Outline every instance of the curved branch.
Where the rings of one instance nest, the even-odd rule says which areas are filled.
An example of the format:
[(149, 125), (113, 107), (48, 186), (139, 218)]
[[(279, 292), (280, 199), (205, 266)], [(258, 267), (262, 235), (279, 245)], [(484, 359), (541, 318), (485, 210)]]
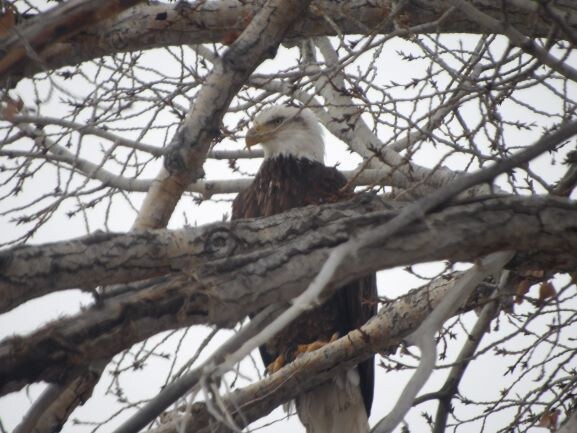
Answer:
[[(347, 369), (377, 352), (390, 352), (410, 333), (421, 323), (461, 279), (462, 273), (457, 273), (451, 278), (416, 289), (386, 304), (368, 323), (318, 350), (302, 356), (273, 374), (256, 383), (230, 393), (223, 398), (226, 407), (237, 425), (245, 426), (267, 414), (282, 403), (289, 401), (298, 394), (325, 381), (339, 372)], [(186, 432), (205, 433), (228, 433), (227, 427), (213, 418), (203, 402), (193, 404), (189, 413), (183, 414), (178, 411), (167, 414), (165, 424), (149, 433), (177, 433), (182, 426)], [(474, 296), (468, 299), (460, 313), (468, 311), (483, 302), (495, 288), (484, 284), (479, 287)], [(402, 316), (404, 320), (397, 320)]]
[[(55, 291), (78, 287), (90, 288), (101, 285), (124, 283), (184, 270), (204, 275), (208, 272), (205, 267), (218, 268), (227, 273), (242, 269), (247, 260), (263, 260), (263, 270), (266, 264), (277, 267), (293, 258), (313, 261), (301, 272), (307, 275), (328, 249), (380, 226), (399, 214), (387, 209), (388, 204), (360, 197), (351, 202), (298, 209), (269, 218), (212, 224), (202, 227), (121, 234), (98, 233), (74, 240), (36, 246), (19, 246), (0, 252), (0, 311), (6, 311), (30, 299)], [(412, 224), (385, 243), (372, 246), (365, 251), (359, 252), (360, 258), (372, 261), (368, 271), (411, 263), (443, 259), (472, 260), (501, 246), (520, 250), (542, 249), (542, 254), (534, 256), (534, 260), (546, 260), (546, 250), (552, 250), (548, 262), (554, 267), (566, 262), (565, 269), (575, 262), (571, 248), (575, 239), (573, 222), (577, 206), (575, 202), (559, 199), (534, 197), (528, 198), (502, 197), (449, 207)], [(374, 248), (385, 248), (393, 253), (370, 258)], [(356, 267), (351, 261), (347, 269)], [(270, 246), (263, 251), (262, 244)], [(553, 250), (556, 240), (559, 246)], [(309, 236), (314, 231), (316, 238)], [(34, 260), (35, 266), (28, 266)]]
[[(189, 245), (196, 245), (204, 254), (185, 256), (186, 242), (174, 241), (172, 256), (156, 242), (169, 232), (152, 232), (140, 234), (147, 237), (150, 255), (144, 254), (130, 267), (129, 254), (126, 264), (135, 278), (153, 259), (162, 263), (181, 262), (186, 273), (160, 278), (158, 283), (141, 284), (144, 288), (105, 299), (78, 315), (55, 322), (29, 336), (4, 340), (0, 345), (0, 393), (10, 392), (36, 380), (59, 381), (89, 364), (94, 357), (106, 359), (141, 340), (162, 331), (200, 323), (229, 326), (270, 304), (294, 299), (312, 280), (334, 246), (390, 220), (394, 213), (388, 211), (372, 212), (373, 206), (358, 201), (320, 207), (309, 207), (261, 220), (238, 220), (234, 225), (222, 223), (201, 228), (202, 234), (189, 240)], [(443, 259), (466, 261), (506, 248), (533, 252), (521, 255), (525, 267), (572, 269), (577, 265), (577, 232), (576, 227), (577, 203), (562, 199), (532, 197), (528, 198), (497, 198), (451, 207), (415, 222), (390, 238), (386, 243), (372, 244), (358, 251), (358, 255), (342, 264), (333, 276), (323, 295), (327, 296), (344, 283), (382, 268)], [(89, 249), (91, 258), (98, 251), (111, 250), (113, 242), (138, 234), (102, 236), (102, 244), (77, 241)], [(69, 272), (78, 275), (103, 275), (98, 266), (106, 266), (106, 260), (96, 264), (90, 270)], [(3, 276), (11, 269), (10, 260), (4, 260)], [(36, 254), (36, 263), (40, 266), (40, 256)]]
[(0, 51), (4, 54), (0, 60), (0, 73), (1, 81), (5, 83), (6, 78), (12, 75), (20, 75), (25, 68), (31, 66), (38, 70), (44, 67), (42, 56), (43, 52), (54, 43), (71, 37), (88, 27), (110, 18), (142, 1), (143, 0), (107, 0), (96, 3), (90, 0), (73, 0), (55, 7), (20, 26), (12, 28), (8, 34), (0, 43)]
[[(74, 64), (124, 51), (136, 51), (172, 45), (218, 43), (240, 34), (260, 8), (261, 1), (247, 1), (222, 0), (209, 2), (201, 2), (191, 5), (185, 3), (167, 4), (154, 4), (134, 7), (116, 18), (94, 26), (78, 35), (51, 47), (43, 53), (42, 60), (46, 68), (53, 69)], [(345, 2), (335, 2), (327, 0), (317, 0), (300, 21), (291, 27), (287, 39), (304, 39), (316, 36), (333, 36), (339, 34), (387, 34), (394, 30), (395, 23), (383, 24), (391, 7), (390, 0), (349, 0)], [(496, 19), (502, 20), (505, 14), (508, 22), (527, 35), (545, 37), (551, 30), (550, 14), (537, 8), (518, 7), (513, 4), (508, 11), (503, 11), (501, 0), (472, 0), (474, 6)], [(417, 26), (438, 20), (448, 9), (445, 0), (411, 0), (404, 16), (402, 25)], [(448, 33), (480, 33), (487, 31), (476, 20), (472, 20), (464, 14), (453, 14), (449, 19), (443, 21), (436, 31)], [(575, 31), (577, 27), (577, 10), (573, 1), (555, 2), (556, 15), (565, 17), (566, 28)], [(41, 70), (37, 63), (28, 61), (13, 82), (23, 76), (30, 76)]]
[(192, 108), (174, 136), (165, 154), (164, 169), (160, 172), (149, 190), (134, 224), (134, 228), (145, 229), (165, 227), (179, 199), (190, 183), (205, 175), (202, 168), (211, 144), (220, 134), (220, 127), (223, 117), (233, 98), (257, 66), (267, 58), (273, 57), (289, 26), (299, 18), (308, 6), (311, 0), (269, 0), (252, 19), (244, 31), (218, 60), (196, 97)]

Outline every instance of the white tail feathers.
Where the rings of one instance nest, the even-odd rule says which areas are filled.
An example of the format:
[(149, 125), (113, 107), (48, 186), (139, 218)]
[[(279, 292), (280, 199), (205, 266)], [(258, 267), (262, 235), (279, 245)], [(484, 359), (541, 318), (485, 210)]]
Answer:
[(296, 408), (300, 419), (306, 428), (307, 433), (365, 433), (369, 431), (368, 419), (360, 389), (358, 372), (355, 368), (339, 375), (332, 380), (297, 397), (296, 402)]

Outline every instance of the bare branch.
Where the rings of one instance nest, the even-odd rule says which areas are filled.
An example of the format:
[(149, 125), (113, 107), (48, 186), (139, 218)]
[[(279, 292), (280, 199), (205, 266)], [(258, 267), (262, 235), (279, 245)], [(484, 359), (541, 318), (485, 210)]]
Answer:
[(181, 397), (190, 392), (192, 388), (196, 386), (204, 375), (211, 374), (216, 365), (223, 363), (227, 356), (238, 349), (245, 341), (251, 338), (269, 324), (278, 313), (279, 306), (274, 305), (268, 307), (252, 318), (250, 322), (226, 342), (222, 345), (205, 361), (200, 366), (166, 386), (163, 390), (135, 414), (114, 431), (114, 433), (135, 433), (139, 431), (152, 421), (172, 404), (176, 402)]
[[(441, 168), (431, 170), (411, 162), (398, 153), (412, 143), (422, 140), (428, 136), (427, 132), (438, 126), (442, 118), (452, 111), (455, 101), (463, 97), (465, 91), (459, 90), (449, 103), (430, 113), (430, 122), (425, 128), (419, 128), (404, 139), (398, 140), (388, 145), (384, 143), (374, 134), (363, 120), (359, 111), (351, 96), (346, 91), (344, 76), (340, 70), (340, 61), (328, 38), (317, 38), (316, 43), (323, 56), (326, 64), (335, 69), (327, 76), (321, 75), (317, 80), (316, 85), (317, 91), (322, 94), (327, 102), (327, 109), (330, 115), (328, 121), (324, 123), (333, 133), (347, 143), (351, 149), (360, 154), (366, 160), (369, 167), (385, 170), (392, 179), (389, 184), (402, 188), (414, 187), (415, 183), (425, 182), (434, 187), (438, 187), (452, 180), (455, 175), (453, 171)], [(347, 128), (343, 128), (342, 119), (346, 119)], [(475, 77), (474, 73), (471, 78)]]
[(16, 428), (13, 433), (51, 433), (59, 430), (63, 427), (69, 416), (76, 407), (85, 403), (91, 396), (94, 388), (98, 382), (105, 367), (108, 362), (102, 361), (94, 360), (88, 368), (80, 372), (69, 381), (64, 384), (50, 383), (45, 389), (28, 411), (21, 422)]
[(38, 129), (25, 129), (20, 125), (27, 124), (33, 124), (39, 126), (55, 125), (76, 131), (83, 135), (92, 135), (103, 138), (110, 141), (119, 146), (123, 146), (148, 153), (154, 156), (160, 156), (164, 153), (161, 148), (125, 138), (99, 127), (77, 123), (65, 119), (27, 115), (14, 116), (7, 120), (24, 130), (22, 132), (27, 132), (32, 137), (40, 135)]
[(4, 54), (0, 62), (0, 76), (3, 82), (10, 75), (20, 75), (28, 61), (27, 57), (31, 58), (36, 67), (42, 67), (43, 61), (42, 57), (44, 50), (54, 43), (68, 38), (76, 34), (85, 28), (98, 22), (112, 17), (142, 1), (140, 0), (107, 0), (96, 3), (89, 0), (73, 0), (55, 7), (32, 20), (22, 27), (14, 27), (10, 33), (0, 44), (0, 50)]
[(501, 270), (515, 254), (511, 252), (500, 252), (491, 255), (483, 259), (465, 274), (459, 282), (452, 290), (423, 321), (416, 330), (411, 333), (405, 340), (409, 343), (418, 346), (421, 353), (421, 359), (416, 371), (409, 380), (397, 402), (391, 412), (372, 429), (370, 433), (391, 433), (401, 421), (412, 406), (417, 394), (427, 381), (434, 369), (437, 356), (435, 336), (445, 321), (454, 314), (471, 294), (481, 281)]
[[(120, 46), (127, 51), (143, 50), (162, 46), (222, 42), (232, 34), (240, 34), (260, 8), (260, 2), (242, 2), (222, 0), (216, 2), (202, 2), (191, 7), (183, 4), (154, 4), (132, 8), (117, 18), (85, 30), (78, 38), (72, 38), (52, 47), (44, 53), (43, 60), (47, 68), (53, 69), (116, 53)], [(288, 39), (304, 39), (316, 36), (346, 34), (386, 34), (395, 30), (393, 21), (383, 26), (392, 5), (389, 0), (350, 0), (344, 3), (319, 0), (287, 34)], [(522, 32), (544, 38), (550, 31), (549, 15), (534, 8), (513, 9), (506, 19)], [(435, 21), (448, 10), (445, 2), (438, 0), (433, 1), (413, 0), (405, 13), (411, 27)], [(438, 30), (445, 33), (468, 32), (482, 33), (487, 30), (476, 21), (463, 14), (453, 14), (451, 18), (440, 23)], [(496, 0), (474, 0), (475, 7), (496, 19), (502, 19), (501, 3)], [(556, 5), (557, 15), (565, 13), (567, 25), (575, 31), (577, 27), (577, 12), (571, 2)], [(37, 63), (29, 62), (23, 72), (27, 77), (39, 71)]]
[[(460, 382), (484, 335), (490, 328), (491, 321), (498, 315), (500, 307), (499, 301), (492, 296), (494, 300), (486, 304), (481, 311), (473, 329), (469, 335), (460, 352), (443, 385), (437, 393), (439, 400), (435, 418), (433, 433), (441, 433), (445, 432), (448, 415), (451, 410), (451, 402), (453, 397), (458, 391)], [(498, 290), (502, 289), (506, 282), (509, 271), (503, 271)]]
[(150, 189), (133, 226), (140, 229), (165, 227), (181, 195), (189, 184), (205, 175), (202, 167), (211, 143), (219, 136), (222, 119), (232, 99), (256, 67), (267, 58), (273, 57), (288, 28), (302, 13), (307, 7), (311, 0), (269, 0), (219, 60), (197, 96), (194, 105), (174, 136), (165, 155), (165, 166), (168, 170), (161, 170)]
[[(339, 372), (347, 369), (377, 352), (390, 352), (400, 343), (402, 339), (417, 327), (454, 287), (461, 280), (461, 273), (452, 278), (422, 287), (385, 305), (368, 323), (318, 350), (303, 355), (274, 374), (243, 389), (235, 391), (224, 397), (225, 404), (237, 424), (243, 427), (268, 413), (281, 404), (290, 400), (300, 393), (325, 381)], [(220, 425), (210, 416), (205, 403), (196, 403), (191, 409), (191, 414), (172, 413), (165, 425), (150, 432), (159, 433), (174, 433), (179, 431), (177, 426), (184, 422), (187, 432), (206, 432), (221, 433), (228, 432), (227, 426)], [(483, 302), (494, 288), (482, 285), (475, 297), (470, 298), (463, 311), (468, 310)], [(404, 320), (397, 320), (400, 314)]]
[[(98, 180), (105, 186), (119, 189), (126, 192), (147, 192), (156, 180), (152, 179), (143, 179), (129, 178), (115, 174), (85, 159), (76, 156), (59, 146), (49, 139), (39, 130), (21, 125), (17, 125), (28, 134), (34, 134), (39, 142), (53, 154), (39, 153), (10, 150), (6, 151), (0, 150), (0, 156), (5, 156), (9, 158), (24, 157), (62, 162), (69, 164), (70, 168), (82, 173), (88, 178)], [(232, 179), (198, 180), (186, 187), (185, 191), (201, 194), (204, 199), (209, 199), (215, 195), (237, 193), (247, 188), (252, 181), (252, 177)], [(341, 173), (351, 181), (351, 185), (360, 186), (389, 185), (390, 181), (390, 170), (368, 169), (344, 171)], [(213, 151), (207, 156), (218, 159), (262, 157), (261, 152), (249, 152), (254, 155), (250, 157), (246, 151)]]
[(42, 413), (46, 412), (48, 406), (59, 396), (63, 389), (62, 385), (48, 385), (46, 388), (30, 408), (21, 422), (15, 429), (13, 433), (29, 433), (35, 430), (37, 420), (38, 420)]
[(542, 47), (533, 39), (516, 29), (513, 25), (500, 21), (481, 11), (470, 3), (463, 0), (451, 0), (451, 3), (470, 19), (479, 23), (493, 33), (502, 34), (506, 35), (512, 44), (519, 47), (525, 52), (537, 58), (540, 62), (575, 82), (577, 82), (577, 70), (562, 60), (554, 58), (547, 50)]

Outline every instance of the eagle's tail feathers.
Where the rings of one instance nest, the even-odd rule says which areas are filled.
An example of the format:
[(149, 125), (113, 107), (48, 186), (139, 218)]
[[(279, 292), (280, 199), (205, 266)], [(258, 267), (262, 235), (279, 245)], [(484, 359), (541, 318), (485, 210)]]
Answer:
[(356, 368), (343, 373), (332, 380), (297, 397), (296, 404), (297, 412), (301, 421), (306, 428), (307, 433), (365, 433), (369, 431), (368, 419), (359, 385), (359, 377)]

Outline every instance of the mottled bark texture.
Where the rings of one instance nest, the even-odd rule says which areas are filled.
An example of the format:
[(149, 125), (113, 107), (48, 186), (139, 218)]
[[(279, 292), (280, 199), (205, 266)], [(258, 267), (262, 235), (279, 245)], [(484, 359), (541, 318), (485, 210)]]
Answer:
[[(183, 2), (144, 5), (132, 8), (117, 18), (98, 24), (67, 40), (53, 45), (41, 55), (45, 69), (51, 69), (74, 64), (123, 51), (135, 51), (167, 46), (230, 41), (244, 30), (251, 19), (262, 6), (263, 1), (245, 1), (224, 0), (212, 2), (199, 2), (193, 5)], [(315, 36), (343, 34), (389, 34), (399, 28), (414, 28), (414, 32), (471, 33), (482, 33), (488, 31), (478, 22), (461, 13), (450, 13), (450, 6), (444, 0), (409, 0), (399, 19), (384, 25), (386, 18), (397, 2), (389, 0), (357, 0), (339, 1), (319, 0), (312, 3), (302, 20), (292, 26), (287, 35), (288, 39), (304, 39)], [(552, 24), (560, 17), (574, 33), (577, 29), (577, 6), (573, 0), (557, 0), (554, 5), (543, 9), (536, 1), (502, 0), (471, 0), (473, 6), (492, 17), (507, 23), (528, 36), (548, 37)], [(30, 76), (42, 69), (39, 62), (29, 61), (20, 74)], [(557, 36), (562, 39), (566, 36), (562, 32)]]
[(284, 40), (287, 29), (304, 13), (311, 0), (270, 0), (263, 5), (256, 15), (247, 17), (247, 26), (224, 53), (214, 63), (213, 68), (196, 97), (189, 113), (179, 126), (165, 152), (164, 167), (159, 173), (148, 192), (133, 226), (136, 229), (154, 229), (166, 226), (181, 196), (190, 184), (204, 176), (203, 166), (212, 143), (220, 138), (220, 129), (223, 117), (227, 111), (232, 100), (256, 68), (266, 59), (275, 57), (279, 44)]
[[(259, 272), (270, 277), (273, 285), (285, 282), (296, 274), (306, 279), (317, 269), (329, 249), (363, 232), (386, 222), (396, 215), (397, 204), (366, 195), (348, 202), (296, 209), (278, 216), (261, 219), (218, 223), (176, 230), (162, 230), (135, 232), (123, 234), (99, 233), (72, 240), (35, 246), (20, 246), (0, 252), (0, 311), (7, 311), (26, 301), (55, 291), (73, 288), (92, 288), (103, 285), (126, 283), (181, 271), (214, 283), (214, 277), (245, 269), (239, 279), (247, 278), (248, 286)], [(360, 252), (360, 268), (351, 278), (373, 270), (414, 263), (442, 259), (466, 261), (500, 249), (529, 250), (535, 266), (569, 270), (576, 260), (573, 254), (576, 204), (569, 200), (541, 197), (491, 197), (453, 205), (433, 214), (399, 233), (383, 245), (374, 246), (380, 253), (368, 249)], [(347, 273), (358, 265), (350, 263)]]
[[(409, 334), (416, 329), (431, 312), (453, 288), (462, 274), (456, 273), (450, 278), (443, 279), (414, 290), (384, 306), (374, 318), (359, 329), (351, 332), (333, 343), (299, 358), (276, 373), (244, 388), (236, 390), (224, 397), (224, 403), (238, 427), (243, 427), (271, 412), (277, 406), (292, 399), (298, 394), (323, 382), (340, 371), (347, 369), (375, 353), (390, 353), (395, 351), (399, 343)], [(204, 402), (197, 402), (190, 407), (190, 417), (184, 418), (184, 410), (167, 413), (163, 418), (165, 422), (155, 433), (177, 433), (176, 427), (185, 423), (185, 432), (206, 433), (227, 433), (231, 431), (229, 427), (221, 423), (211, 415)], [(495, 287), (484, 283), (479, 285), (473, 296), (465, 302), (459, 314), (486, 303)]]
[(2, 86), (13, 86), (26, 71), (31, 69), (37, 72), (50, 67), (44, 64), (46, 53), (55, 43), (72, 38), (86, 28), (98, 26), (101, 22), (108, 19), (110, 23), (116, 15), (142, 1), (143, 0), (107, 0), (96, 2), (89, 0), (73, 0), (60, 5), (39, 16), (26, 20), (16, 27), (2, 29), (9, 34), (0, 40), (0, 51), (2, 55), (0, 62), (0, 74)]
[[(55, 322), (27, 337), (5, 340), (0, 345), (0, 392), (7, 393), (37, 380), (62, 381), (75, 371), (90, 364), (94, 358), (107, 358), (139, 341), (162, 331), (200, 323), (230, 326), (248, 315), (272, 303), (290, 300), (300, 293), (313, 279), (332, 248), (363, 232), (385, 223), (398, 213), (385, 203), (373, 196), (360, 196), (350, 202), (303, 208), (269, 218), (213, 224), (199, 228), (116, 235), (97, 235), (79, 240), (40, 246), (19, 247), (4, 252), (1, 259), (2, 295), (5, 309), (16, 304), (17, 295), (27, 290), (28, 298), (38, 296), (35, 285), (27, 281), (47, 281), (46, 275), (52, 272), (52, 291), (92, 282), (101, 284), (140, 279), (169, 272), (173, 273), (114, 296), (110, 296), (78, 315)], [(534, 269), (573, 270), (577, 262), (577, 204), (571, 200), (536, 197), (492, 197), (454, 204), (429, 215), (400, 231), (385, 242), (364, 248), (339, 268), (327, 289), (327, 297), (338, 286), (367, 273), (395, 266), (438, 260), (468, 261), (498, 250), (515, 250), (519, 252), (517, 262)], [(33, 259), (36, 266), (26, 266)]]

